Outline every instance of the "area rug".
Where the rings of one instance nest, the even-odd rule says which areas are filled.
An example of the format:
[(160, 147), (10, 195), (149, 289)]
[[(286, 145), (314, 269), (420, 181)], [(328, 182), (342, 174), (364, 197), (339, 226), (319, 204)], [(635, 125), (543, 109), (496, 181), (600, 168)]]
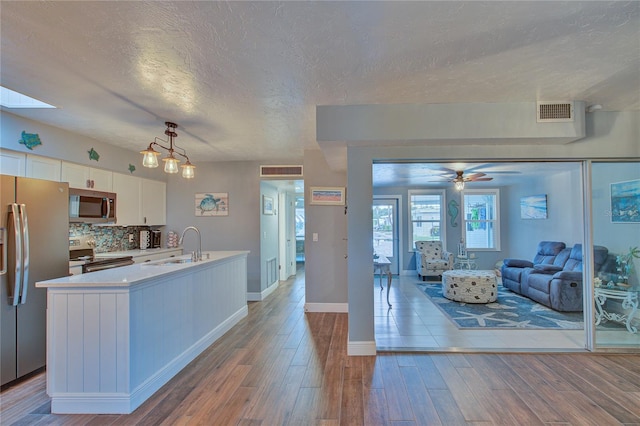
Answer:
[(583, 316), (582, 312), (574, 313), (558, 312), (499, 286), (498, 291), (498, 298), (496, 302), (485, 304), (474, 304), (452, 301), (442, 296), (442, 287), (440, 283), (434, 284), (421, 282), (416, 284), (443, 313), (460, 329), (475, 328), (496, 328), (501, 329), (508, 328), (531, 329), (583, 329)]

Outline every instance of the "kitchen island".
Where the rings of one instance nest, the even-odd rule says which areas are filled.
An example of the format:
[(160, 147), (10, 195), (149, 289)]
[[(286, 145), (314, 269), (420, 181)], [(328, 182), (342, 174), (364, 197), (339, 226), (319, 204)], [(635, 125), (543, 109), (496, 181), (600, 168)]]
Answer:
[(51, 399), (51, 413), (127, 414), (132, 412), (198, 355), (247, 315), (246, 289), (247, 285), (247, 251), (204, 252), (202, 261), (192, 262), (189, 256), (184, 256), (40, 282), (35, 285), (47, 288), (47, 392)]

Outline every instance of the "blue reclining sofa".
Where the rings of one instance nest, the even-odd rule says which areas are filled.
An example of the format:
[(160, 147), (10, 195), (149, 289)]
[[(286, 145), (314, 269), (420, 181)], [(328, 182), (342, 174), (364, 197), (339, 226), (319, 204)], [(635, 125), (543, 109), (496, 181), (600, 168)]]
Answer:
[[(516, 293), (526, 296), (535, 301), (558, 311), (571, 312), (579, 312), (583, 310), (582, 255), (582, 244), (576, 244), (570, 248), (566, 247), (565, 243), (553, 241), (543, 241), (538, 244), (537, 252), (532, 261), (517, 259), (505, 259), (501, 270), (503, 286)], [(594, 246), (594, 268), (596, 272), (601, 271), (604, 265), (608, 263), (608, 248), (601, 246)]]

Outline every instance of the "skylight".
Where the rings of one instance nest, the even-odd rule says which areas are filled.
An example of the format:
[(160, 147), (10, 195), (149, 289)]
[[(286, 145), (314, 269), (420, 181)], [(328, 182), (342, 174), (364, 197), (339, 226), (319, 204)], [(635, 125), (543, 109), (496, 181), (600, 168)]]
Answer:
[(35, 99), (28, 96), (0, 86), (0, 105), (7, 108), (57, 108), (54, 106), (46, 103)]

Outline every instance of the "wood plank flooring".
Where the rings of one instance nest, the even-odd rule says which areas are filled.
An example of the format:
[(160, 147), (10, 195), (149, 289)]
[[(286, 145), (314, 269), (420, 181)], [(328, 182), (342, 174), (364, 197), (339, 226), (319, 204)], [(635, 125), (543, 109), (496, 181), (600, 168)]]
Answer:
[(451, 353), (382, 353), (374, 357), (350, 357), (346, 355), (348, 314), (322, 313), (304, 313), (304, 273), (295, 278), (283, 283), (266, 301), (249, 304), (249, 316), (209, 348), (131, 415), (55, 415), (50, 413), (50, 401), (45, 392), (45, 375), (41, 374), (0, 393), (0, 425), (525, 425), (551, 424), (574, 425), (640, 425), (640, 355)]

